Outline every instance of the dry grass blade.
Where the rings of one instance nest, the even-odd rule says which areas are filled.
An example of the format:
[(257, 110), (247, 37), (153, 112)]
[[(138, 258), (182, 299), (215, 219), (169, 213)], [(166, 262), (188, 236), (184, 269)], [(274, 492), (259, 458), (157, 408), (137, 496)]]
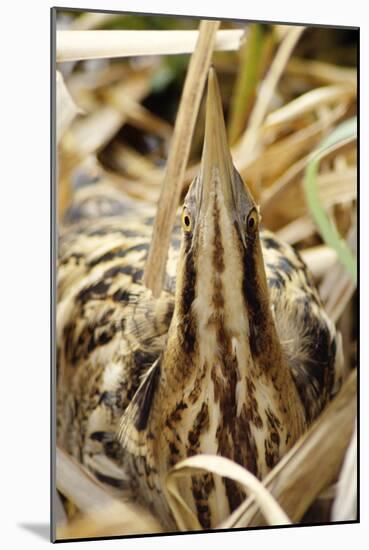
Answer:
[(352, 297), (356, 289), (356, 285), (346, 271), (344, 266), (336, 264), (330, 273), (323, 280), (320, 289), (320, 293), (327, 312), (333, 322), (337, 322), (341, 316), (346, 306)]
[[(244, 168), (240, 170), (246, 181), (253, 181), (258, 180), (262, 182), (264, 187), (268, 185), (270, 181), (274, 181), (286, 171), (290, 169), (294, 162), (302, 156), (310, 153), (312, 148), (317, 145), (322, 138), (342, 114), (342, 110), (340, 106), (338, 110), (334, 110), (328, 114), (324, 120), (319, 120), (275, 142), (267, 148)], [(266, 194), (271, 193), (267, 187)], [(276, 184), (274, 182), (273, 189)]]
[[(280, 214), (287, 208), (290, 213), (292, 209), (288, 206), (291, 202), (291, 193), (297, 193), (305, 206), (305, 200), (302, 194), (302, 187), (299, 185), (302, 181), (305, 170), (312, 156), (308, 155), (298, 161), (294, 164), (279, 178), (274, 182), (272, 186), (265, 190), (261, 198), (263, 220), (267, 227), (271, 229), (277, 229), (276, 220), (280, 220)], [(356, 137), (334, 145), (325, 151), (321, 158), (321, 161), (325, 160), (327, 163), (339, 155), (343, 155), (348, 154), (356, 149)], [(294, 218), (304, 213), (305, 207), (300, 211), (294, 211)], [(339, 197), (336, 192), (336, 196)]]
[[(74, 121), (64, 135), (59, 148), (60, 161), (59, 180), (59, 215), (61, 219), (71, 200), (70, 184), (72, 171), (90, 155), (98, 151), (111, 140), (128, 118), (128, 114), (104, 103), (97, 107), (90, 113)], [(141, 71), (115, 87), (115, 93), (126, 97), (135, 102), (142, 100), (149, 92), (151, 71)]]
[(56, 483), (58, 490), (72, 502), (82, 511), (88, 511), (94, 508), (102, 508), (114, 504), (115, 499), (91, 474), (74, 459), (61, 449), (57, 447), (56, 460), (56, 468), (57, 476)]
[(166, 139), (170, 139), (172, 132), (172, 128), (170, 124), (153, 114), (139, 103), (130, 97), (119, 87), (116, 87), (112, 89), (108, 89), (105, 95), (108, 103), (124, 115), (128, 121), (132, 123), (137, 127)]
[(278, 237), (282, 240), (288, 243), (293, 245), (306, 238), (310, 236), (315, 230), (315, 226), (311, 218), (307, 216), (303, 216), (291, 222), (280, 229), (277, 233)]
[[(293, 523), (300, 521), (304, 513), (320, 493), (335, 481), (340, 470), (343, 458), (352, 435), (356, 412), (357, 372), (353, 371), (337, 395), (310, 429), (297, 443), (262, 482), (278, 502)], [(250, 496), (219, 528), (228, 528), (256, 526), (265, 525), (265, 521), (254, 498)]]
[(355, 424), (355, 429), (351, 439), (351, 441), (346, 453), (338, 484), (337, 485), (337, 495), (333, 504), (332, 515), (332, 521), (340, 521), (355, 520), (357, 515), (357, 424)]
[(160, 186), (163, 178), (163, 170), (154, 165), (150, 160), (150, 159), (140, 154), (133, 148), (116, 143), (112, 147), (112, 155), (115, 168), (119, 170), (132, 179), (139, 180), (138, 183), (146, 184), (152, 187)]
[(126, 117), (114, 108), (107, 105), (104, 105), (86, 117), (76, 122), (70, 135), (65, 143), (67, 147), (69, 144), (73, 150), (79, 153), (82, 158), (100, 149), (109, 142), (111, 138), (115, 135), (125, 121)]
[[(97, 108), (91, 113), (77, 121), (72, 127), (65, 144), (66, 148), (71, 148), (82, 158), (102, 148), (116, 133), (128, 118), (128, 109), (119, 109), (115, 106), (104, 103), (101, 107)], [(127, 102), (131, 101), (136, 103), (145, 97), (149, 91), (149, 74), (145, 73), (141, 75), (136, 75), (136, 79), (130, 79), (130, 82), (124, 82), (114, 88), (114, 97), (125, 97)]]
[(107, 24), (115, 20), (120, 19), (126, 15), (122, 14), (106, 13), (94, 12), (88, 12), (83, 14), (74, 20), (69, 30), (78, 31), (95, 29)]
[(119, 502), (117, 502), (99, 510), (91, 511), (65, 525), (65, 523), (57, 527), (57, 540), (67, 539), (90, 538), (131, 535), (159, 533), (165, 532), (163, 528), (155, 518), (150, 513), (138, 506)]
[[(356, 200), (357, 192), (357, 171), (355, 167), (342, 170), (335, 170), (320, 174), (316, 179), (316, 184), (320, 201), (325, 210), (328, 211), (332, 206), (346, 204)], [(288, 224), (292, 220), (301, 218), (310, 212), (303, 193), (301, 182), (297, 182), (294, 186), (289, 187), (288, 191), (285, 189), (284, 197), (285, 201), (277, 204), (272, 205), (275, 223), (279, 223), (282, 217)], [(276, 228), (269, 225), (270, 217), (270, 212), (262, 206), (263, 220), (271, 230)], [(317, 230), (317, 224), (313, 219), (315, 230)], [(278, 218), (275, 214), (278, 213)]]
[[(326, 274), (321, 283), (319, 291), (327, 312), (333, 322), (337, 322), (355, 292), (356, 286), (346, 269), (338, 260), (332, 267), (332, 269), (326, 271)], [(356, 220), (350, 231), (347, 239), (347, 243), (352, 252), (356, 255), (357, 233)]]
[(305, 60), (294, 58), (289, 61), (289, 62), (286, 68), (286, 74), (293, 76), (301, 76), (321, 83), (334, 84), (342, 84), (356, 86), (357, 84), (357, 73), (356, 69), (341, 67), (326, 62)]
[(103, 89), (106, 87), (118, 82), (127, 82), (134, 73), (132, 69), (125, 64), (119, 63), (109, 63), (109, 64), (93, 71), (73, 72), (68, 76), (68, 88), (73, 96), (77, 98), (79, 102), (85, 98), (89, 100), (91, 96), (98, 88)]
[(159, 206), (153, 229), (153, 236), (145, 268), (143, 280), (145, 285), (152, 290), (154, 296), (159, 296), (164, 280), (165, 268), (171, 233), (175, 220), (176, 210), (178, 206), (195, 124), (204, 87), (210, 65), (213, 50), (220, 21), (201, 21), (200, 26), (197, 45), (190, 61), (178, 112), (165, 175), (159, 200)]
[(333, 85), (314, 89), (302, 95), (278, 109), (269, 114), (265, 121), (263, 128), (264, 131), (277, 128), (289, 123), (295, 119), (324, 106), (332, 104), (345, 102), (355, 94), (355, 90), (352, 86), (344, 85)]
[[(130, 31), (111, 30), (105, 31), (98, 30), (94, 31), (57, 31), (56, 60), (58, 62), (120, 57), (181, 54), (193, 52), (198, 38), (198, 31)], [(214, 46), (215, 50), (224, 51), (238, 50), (244, 33), (242, 30), (226, 30), (218, 31)]]
[(291, 27), (286, 34), (282, 41), (259, 91), (258, 98), (251, 114), (248, 127), (235, 151), (235, 162), (239, 169), (249, 162), (254, 151), (261, 125), (264, 119), (273, 94), (287, 62), (294, 48), (305, 27)]
[(289, 519), (271, 495), (257, 478), (247, 470), (236, 463), (224, 457), (213, 455), (197, 455), (184, 460), (174, 466), (167, 475), (166, 480), (167, 498), (178, 526), (181, 530), (196, 529), (201, 529), (200, 525), (196, 517), (188, 507), (181, 496), (180, 491), (177, 485), (177, 481), (181, 478), (203, 473), (211, 473), (234, 480), (249, 493), (252, 493), (262, 512), (268, 524), (275, 525), (290, 524)]
[(116, 499), (108, 493), (104, 486), (99, 483), (88, 471), (61, 449), (57, 449), (56, 462), (56, 468), (57, 478), (56, 483), (58, 490), (72, 502), (84, 515), (68, 524), (62, 523), (57, 529), (57, 538), (79, 538), (84, 537), (120, 535), (125, 534), (163, 532), (163, 528), (151, 513), (136, 504), (121, 501)]
[(337, 255), (335, 251), (330, 247), (326, 245), (320, 245), (310, 248), (306, 248), (301, 251), (301, 255), (304, 261), (308, 267), (315, 280), (319, 279), (328, 271), (335, 265), (337, 259)]
[[(140, 180), (132, 179), (118, 175), (114, 172), (105, 171), (106, 175), (114, 186), (121, 192), (123, 191), (127, 196), (135, 200), (137, 199), (146, 203), (155, 204), (158, 200), (160, 188), (159, 187)], [(150, 215), (154, 214), (150, 211)]]
[(76, 105), (65, 84), (63, 77), (59, 71), (56, 71), (56, 127), (57, 141), (58, 143), (73, 120), (77, 115), (81, 113), (80, 109)]
[(325, 205), (326, 209), (335, 204), (342, 204), (356, 200), (357, 194), (357, 166), (344, 169), (320, 174), (316, 179), (319, 190), (319, 195), (322, 203)]

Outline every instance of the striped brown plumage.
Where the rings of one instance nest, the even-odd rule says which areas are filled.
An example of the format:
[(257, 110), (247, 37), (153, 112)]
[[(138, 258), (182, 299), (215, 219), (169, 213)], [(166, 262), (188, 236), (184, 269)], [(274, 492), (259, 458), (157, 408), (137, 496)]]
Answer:
[[(165, 475), (179, 460), (199, 453), (218, 454), (236, 461), (261, 479), (271, 470), (320, 412), (340, 383), (340, 340), (321, 303), (307, 269), (297, 252), (267, 231), (259, 229), (259, 212), (249, 192), (234, 168), (227, 148), (219, 93), (213, 71), (209, 78), (207, 123), (201, 172), (189, 189), (182, 211), (182, 238), (179, 223), (173, 233), (164, 291), (158, 300), (140, 283), (151, 237), (153, 214), (151, 207), (132, 202), (102, 180), (77, 191), (61, 235), (58, 274), (57, 343), (58, 367), (58, 442), (120, 495), (135, 497), (149, 506), (169, 530), (176, 527), (166, 501), (164, 486)], [(204, 528), (213, 528), (241, 503), (244, 496), (234, 482), (207, 474), (183, 480), (180, 491)]]

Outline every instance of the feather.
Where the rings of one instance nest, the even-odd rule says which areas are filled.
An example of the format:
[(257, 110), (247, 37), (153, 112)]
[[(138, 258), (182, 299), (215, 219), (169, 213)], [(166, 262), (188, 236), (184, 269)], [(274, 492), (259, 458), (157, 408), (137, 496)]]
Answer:
[(147, 427), (152, 403), (155, 395), (155, 391), (157, 387), (158, 379), (160, 376), (160, 358), (158, 358), (146, 373), (139, 387), (122, 417), (120, 423), (118, 437), (121, 443), (124, 447), (128, 444), (133, 427), (138, 432), (144, 431)]

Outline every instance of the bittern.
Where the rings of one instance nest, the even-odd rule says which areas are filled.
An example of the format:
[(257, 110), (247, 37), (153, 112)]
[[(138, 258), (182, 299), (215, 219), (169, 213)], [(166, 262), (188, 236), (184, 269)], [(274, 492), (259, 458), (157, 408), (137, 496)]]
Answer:
[[(260, 213), (254, 199), (233, 164), (227, 141), (218, 82), (212, 68), (208, 80), (205, 133), (200, 172), (192, 183), (184, 201), (181, 218), (182, 237), (180, 246), (175, 232), (170, 252), (166, 288), (158, 300), (140, 282), (150, 240), (152, 219), (137, 207), (124, 201), (115, 190), (108, 200), (97, 183), (81, 189), (82, 198), (69, 212), (70, 227), (60, 242), (58, 305), (58, 443), (90, 469), (96, 477), (123, 492), (128, 490), (153, 510), (169, 530), (176, 527), (165, 497), (165, 476), (175, 463), (200, 452), (228, 457), (262, 479), (272, 469), (318, 415), (340, 383), (340, 339), (323, 308), (309, 272), (297, 252), (260, 227)], [(207, 473), (181, 481), (181, 494), (204, 528), (214, 528), (246, 497), (234, 482)]]

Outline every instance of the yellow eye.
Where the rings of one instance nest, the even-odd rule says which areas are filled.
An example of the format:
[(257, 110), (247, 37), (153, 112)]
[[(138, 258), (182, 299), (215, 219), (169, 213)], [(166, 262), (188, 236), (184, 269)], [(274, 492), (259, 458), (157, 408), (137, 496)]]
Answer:
[(183, 230), (186, 232), (190, 232), (192, 229), (192, 220), (190, 215), (187, 209), (185, 208), (182, 213), (182, 218), (181, 216)]
[(246, 227), (248, 234), (253, 235), (257, 231), (259, 223), (259, 216), (257, 210), (253, 208), (247, 217), (246, 223)]

